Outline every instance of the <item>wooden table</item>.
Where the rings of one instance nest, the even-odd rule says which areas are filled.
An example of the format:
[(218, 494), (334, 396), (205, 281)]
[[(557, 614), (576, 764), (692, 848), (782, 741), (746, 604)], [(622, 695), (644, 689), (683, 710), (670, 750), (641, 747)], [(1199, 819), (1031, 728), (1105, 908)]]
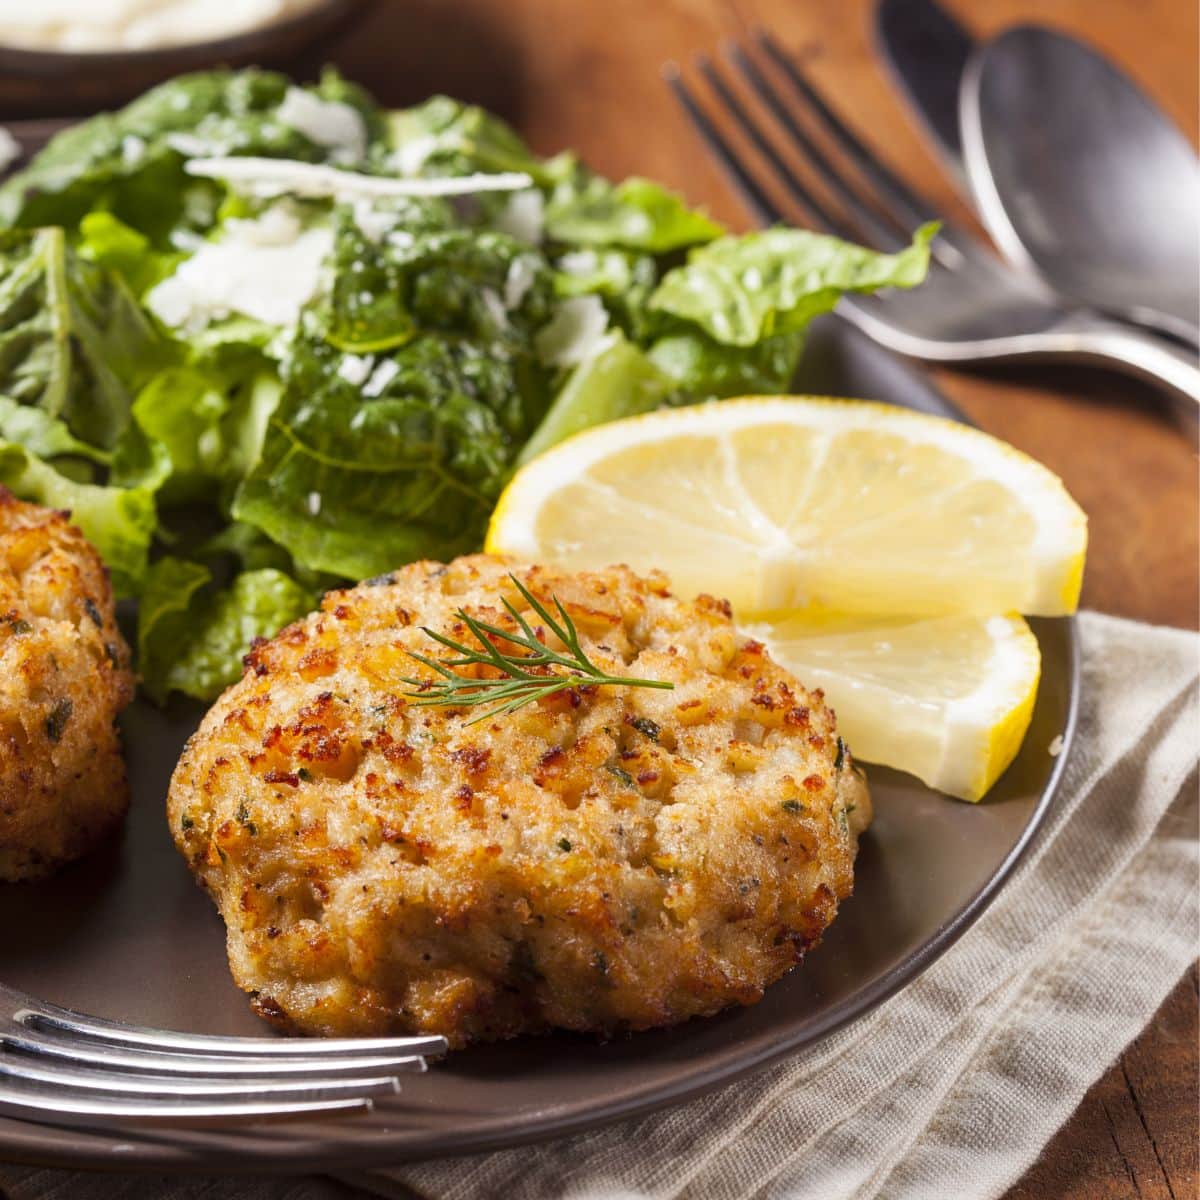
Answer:
[[(856, 128), (957, 220), (972, 220), (919, 139), (870, 48), (870, 0), (381, 0), (371, 18), (313, 61), (331, 60), (390, 105), (410, 104), (437, 90), (484, 104), (510, 119), (543, 153), (572, 146), (597, 168), (612, 175), (644, 173), (675, 186), (734, 227), (746, 227), (746, 216), (689, 131), (659, 79), (659, 65), (713, 49), (721, 39), (767, 23), (805, 63)], [(1192, 444), (1166, 421), (1151, 391), (1111, 375), (1075, 370), (1027, 370), (989, 376), (936, 372), (937, 382), (980, 425), (1036, 456), (1061, 475), (1090, 516), (1091, 548), (1083, 599), (1088, 607), (1154, 622), (1195, 627), (1198, 607), (1197, 466)], [(1180, 1200), (1197, 1195), (1197, 972), (1193, 967), (1142, 1035), (1087, 1095), (1076, 1114), (1009, 1194), (1009, 1200), (1101, 1200), (1131, 1196)], [(1182, 0), (995, 0), (985, 6), (946, 0), (981, 35), (1028, 18), (1080, 32), (1131, 70), (1195, 141), (1197, 129), (1197, 6)]]
[[(342, 69), (391, 104), (411, 103), (437, 90), (485, 104), (508, 118), (544, 153), (572, 146), (597, 168), (612, 175), (644, 173), (673, 185), (735, 227), (746, 227), (746, 215), (677, 112), (659, 78), (659, 65), (705, 51), (759, 23), (768, 24), (806, 64), (855, 127), (957, 220), (971, 219), (915, 131), (871, 48), (871, 0), (382, 0), (374, 15), (330, 54)], [(1151, 391), (1107, 373), (1059, 369), (976, 376), (937, 371), (937, 381), (979, 424), (1034, 455), (1059, 473), (1090, 516), (1091, 550), (1083, 600), (1088, 607), (1154, 622), (1194, 626), (1197, 618), (1197, 467), (1192, 445), (1165, 420)], [(1101, 1080), (1010, 1196), (1026, 1200), (1196, 1196), (1197, 978), (1193, 970), (1142, 1035)], [(1081, 34), (1126, 66), (1195, 140), (1197, 120), (1197, 6), (1182, 0), (992, 0), (986, 5), (946, 0), (982, 36), (1022, 19), (1037, 19)]]

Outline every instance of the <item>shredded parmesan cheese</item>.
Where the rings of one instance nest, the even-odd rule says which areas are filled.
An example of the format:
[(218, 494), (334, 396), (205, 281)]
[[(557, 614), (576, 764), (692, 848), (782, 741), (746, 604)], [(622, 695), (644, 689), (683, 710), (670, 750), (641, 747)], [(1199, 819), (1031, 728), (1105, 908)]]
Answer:
[(360, 162), (365, 157), (367, 146), (367, 130), (362, 115), (353, 107), (344, 103), (324, 100), (309, 91), (291, 86), (277, 112), (277, 120), (307, 137), (314, 143), (332, 151), (335, 161), (350, 163)]
[(596, 295), (568, 298), (560, 304), (552, 319), (536, 336), (535, 343), (540, 357), (551, 366), (573, 366), (588, 360), (607, 348), (611, 340), (607, 333), (608, 325), (608, 313), (601, 301)]
[(532, 181), (525, 173), (476, 174), (454, 178), (400, 179), (362, 174), (324, 165), (281, 159), (238, 157), (194, 159), (186, 164), (186, 171), (193, 175), (219, 179), (262, 196), (290, 193), (297, 196), (346, 198), (399, 196), (430, 197), (464, 195), (487, 191), (511, 191), (528, 187)]

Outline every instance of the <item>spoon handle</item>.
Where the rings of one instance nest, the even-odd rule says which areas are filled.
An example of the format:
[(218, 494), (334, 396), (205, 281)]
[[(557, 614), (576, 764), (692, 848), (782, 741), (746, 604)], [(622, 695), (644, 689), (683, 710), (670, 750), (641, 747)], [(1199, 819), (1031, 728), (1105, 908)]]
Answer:
[(1120, 368), (1126, 372), (1162, 386), (1176, 397), (1187, 401), (1200, 412), (1200, 362), (1195, 351), (1179, 346), (1157, 335), (1118, 322), (1097, 318), (1088, 321), (1079, 333), (1079, 349), (1087, 356)]

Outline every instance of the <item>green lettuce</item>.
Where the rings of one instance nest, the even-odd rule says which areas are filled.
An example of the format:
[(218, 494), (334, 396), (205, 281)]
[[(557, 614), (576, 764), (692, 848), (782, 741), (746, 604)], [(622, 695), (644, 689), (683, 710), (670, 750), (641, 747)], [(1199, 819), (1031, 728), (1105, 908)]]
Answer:
[(591, 246), (613, 246), (656, 254), (662, 254), (714, 240), (726, 231), (701, 211), (689, 208), (683, 198), (658, 184), (640, 177), (631, 177), (615, 185), (602, 177), (583, 172), (582, 178), (561, 184), (556, 188), (546, 209), (546, 230), (549, 236), (562, 242)]
[(786, 333), (767, 338), (752, 347), (726, 346), (697, 330), (664, 336), (655, 341), (646, 353), (649, 360), (676, 385), (669, 402), (676, 404), (757, 394), (778, 394), (787, 390), (796, 371), (804, 344), (802, 332)]
[(288, 369), (285, 394), (271, 418), (260, 459), (240, 485), (232, 506), (233, 517), (256, 527), (289, 551), (300, 566), (353, 579), (378, 574), (420, 557), (451, 557), (475, 546), (514, 456), (547, 406), (539, 369), (531, 357), (506, 352), (503, 347), (424, 334), (371, 364), (372, 378), (384, 380), (377, 395), (367, 395), (345, 378), (342, 353), (311, 333), (297, 348)]
[(934, 222), (917, 231), (912, 244), (895, 255), (885, 255), (827, 236), (800, 229), (775, 228), (741, 237), (720, 239), (691, 253), (686, 264), (666, 273), (650, 300), (650, 308), (658, 314), (697, 326), (713, 340), (724, 345), (751, 347), (782, 333), (801, 331), (816, 316), (831, 310), (842, 295), (852, 292), (871, 292), (887, 287), (912, 288), (924, 279), (928, 266), (930, 241), (938, 229)]
[(476, 173), (525, 172), (539, 180), (546, 178), (546, 164), (532, 154), (524, 142), (508, 124), (479, 107), (437, 94), (418, 106), (390, 113), (388, 120), (392, 145), (387, 157), (387, 165), (406, 174), (415, 173), (458, 176)]
[[(78, 439), (72, 434), (64, 421), (49, 415), (39, 408), (22, 405), (8, 396), (0, 394), (0, 440), (18, 444), (40, 459), (76, 458), (105, 467), (113, 460), (109, 451)], [(88, 471), (83, 473), (90, 478), (92, 473)]]
[(140, 298), (152, 287), (171, 272), (183, 256), (176, 252), (160, 252), (153, 249), (148, 239), (108, 211), (89, 212), (80, 223), (77, 250), (80, 257), (120, 276), (134, 295)]
[(311, 609), (316, 597), (283, 572), (272, 567), (241, 572), (227, 588), (213, 589), (211, 571), (197, 563), (164, 556), (149, 571), (139, 601), (139, 667), (147, 692), (161, 704), (172, 690), (207, 701), (241, 677), (243, 656), (256, 638), (272, 636), (282, 627)]
[[(280, 73), (250, 69), (239, 71), (212, 71), (180, 76), (153, 89), (117, 113), (101, 114), (61, 132), (23, 169), (0, 186), (0, 225), (31, 227), (53, 225), (75, 228), (91, 213), (106, 211), (160, 245), (176, 227), (204, 231), (214, 223), (221, 197), (220, 185), (187, 176), (183, 164), (190, 157), (251, 155), (317, 162), (328, 158), (328, 150), (276, 117), (292, 82)], [(349, 104), (362, 114), (371, 144), (386, 139), (385, 120), (363, 91), (330, 71), (310, 90), (321, 99)]]
[(523, 465), (559, 442), (592, 426), (650, 411), (662, 405), (674, 389), (674, 381), (622, 335), (614, 332), (610, 337), (610, 344), (598, 354), (576, 367), (556, 397), (550, 409), (517, 458), (517, 465)]
[(172, 359), (173, 348), (155, 329), (121, 279), (85, 261), (68, 248), (63, 230), (51, 228), (34, 231), (0, 231), (0, 391), (18, 403), (38, 407), (48, 416), (62, 420), (74, 436), (102, 448), (112, 448), (128, 423), (134, 389)]
[(158, 487), (163, 502), (174, 504), (212, 499), (228, 504), (234, 488), (258, 460), (269, 417), (278, 403), (282, 388), (276, 375), (263, 371), (245, 377), (213, 367), (183, 366), (162, 371), (137, 395), (131, 410), (136, 427), (119, 446), (113, 474), (119, 483)]
[(553, 303), (550, 272), (532, 265), (517, 303), (504, 301), (515, 263), (528, 259), (528, 247), (501, 233), (427, 227), (394, 244), (373, 248), (352, 221), (339, 224), (331, 295), (307, 312), (283, 369), (285, 392), (270, 420), (259, 458), (238, 487), (231, 513), (285, 548), (300, 567), (355, 579), (378, 573), (415, 558), (452, 556), (477, 545), (484, 523), (518, 452), (549, 406), (552, 375), (535, 354), (532, 335), (548, 319)]

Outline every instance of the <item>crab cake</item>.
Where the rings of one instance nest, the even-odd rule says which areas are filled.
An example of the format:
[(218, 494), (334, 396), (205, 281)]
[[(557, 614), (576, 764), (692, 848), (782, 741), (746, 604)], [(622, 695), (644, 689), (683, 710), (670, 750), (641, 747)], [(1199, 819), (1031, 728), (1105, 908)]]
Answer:
[(110, 580), (98, 554), (65, 514), (17, 500), (8, 490), (0, 487), (0, 879), (10, 881), (45, 875), (62, 863), (80, 856), (121, 821), (128, 805), (128, 789), (115, 718), (132, 698), (134, 687), (127, 647), (116, 626)]
[[(425, 561), (325, 598), (322, 609), (252, 650), (244, 677), (216, 703), (185, 750), (170, 787), (169, 820), (179, 848), (224, 915), (232, 972), (261, 1015), (290, 1030), (316, 1034), (439, 1033), (454, 1046), (558, 1027), (605, 1034), (661, 1026), (755, 1000), (815, 944), (850, 890), (857, 837), (869, 818), (869, 797), (827, 707), (732, 626), (728, 605), (707, 597), (682, 603), (659, 574), (641, 578), (624, 567), (575, 574), (475, 555), (443, 565)], [(434, 676), (409, 655), (440, 653), (422, 627), (469, 639), (456, 610), (512, 630), (505, 598), (554, 644), (507, 575), (511, 571), (547, 606), (556, 597), (574, 620), (587, 655), (608, 674), (672, 681), (674, 690), (585, 685), (470, 725), (483, 708), (423, 707), (408, 702), (406, 676)]]

